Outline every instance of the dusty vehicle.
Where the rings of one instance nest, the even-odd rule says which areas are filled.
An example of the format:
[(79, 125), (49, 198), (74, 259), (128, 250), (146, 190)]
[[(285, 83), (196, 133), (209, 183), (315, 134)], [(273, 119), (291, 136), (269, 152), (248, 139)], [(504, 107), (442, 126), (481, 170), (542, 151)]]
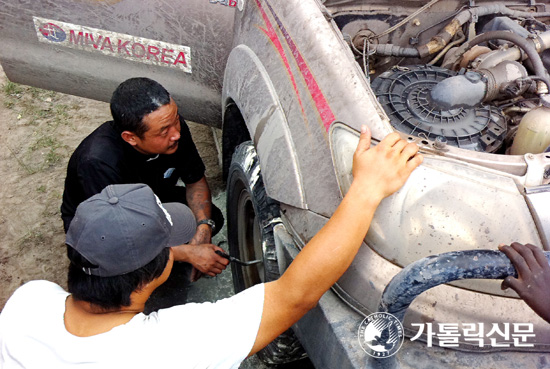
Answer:
[[(260, 265), (233, 269), (236, 290), (277, 277), (334, 212), (351, 182), (351, 155), (357, 142), (359, 126), (367, 123), (378, 140), (394, 130), (420, 145), (426, 160), (399, 192), (382, 202), (363, 245), (351, 267), (314, 309), (292, 328), (316, 368), (361, 368), (367, 366), (436, 367), (547, 367), (550, 348), (550, 328), (510, 291), (501, 291), (498, 278), (486, 271), (499, 259), (496, 252), (477, 254), (465, 250), (495, 250), (498, 244), (516, 241), (535, 244), (550, 251), (550, 152), (550, 109), (548, 99), (550, 55), (550, 10), (548, 4), (531, 1), (452, 1), (281, 0), (93, 1), (40, 1), (2, 0), (0, 15), (0, 60), (9, 80), (106, 101), (118, 83), (132, 76), (147, 76), (161, 82), (173, 95), (184, 118), (223, 129), (224, 173), (227, 177), (228, 236), (231, 254), (245, 260), (264, 259)], [(401, 291), (411, 291), (420, 281), (406, 275), (421, 258), (451, 252), (453, 257), (438, 259), (437, 271), (450, 277), (416, 298), (404, 313), (405, 343), (390, 361), (370, 360), (359, 339), (361, 321), (368, 315), (381, 310), (380, 301), (388, 302), (386, 287), (399, 272)], [(288, 332), (260, 354), (267, 362), (285, 362), (303, 355), (292, 332)], [(436, 277), (426, 265), (416, 269), (428, 282)], [(455, 255), (461, 255), (462, 274), (455, 273)]]

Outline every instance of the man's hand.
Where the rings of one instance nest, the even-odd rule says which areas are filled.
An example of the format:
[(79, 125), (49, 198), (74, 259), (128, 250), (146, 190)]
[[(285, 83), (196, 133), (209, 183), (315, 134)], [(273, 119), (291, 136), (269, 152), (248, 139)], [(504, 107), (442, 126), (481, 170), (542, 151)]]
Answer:
[[(203, 224), (198, 226), (195, 234), (189, 243), (190, 244), (194, 245), (207, 244), (211, 243), (212, 234), (212, 230), (210, 226), (206, 224)], [(190, 279), (194, 282), (201, 278), (204, 274), (200, 270), (195, 267), (194, 266), (191, 273)]]
[(187, 262), (193, 265), (194, 269), (190, 280), (195, 281), (198, 279), (195, 270), (213, 277), (220, 273), (225, 269), (229, 262), (227, 259), (222, 257), (215, 253), (216, 250), (225, 251), (218, 246), (211, 244), (190, 245), (186, 244), (183, 245), (172, 247), (172, 250), (174, 254), (174, 259), (177, 261)]
[(523, 245), (514, 241), (510, 246), (504, 245), (499, 245), (499, 249), (510, 259), (518, 274), (518, 279), (510, 276), (505, 278), (501, 286), (502, 289), (512, 288), (535, 312), (545, 320), (550, 323), (550, 267), (546, 258), (543, 252), (540, 248), (530, 244)]
[(421, 164), (423, 157), (418, 152), (418, 146), (414, 143), (407, 143), (407, 141), (401, 139), (399, 133), (392, 133), (387, 136), (375, 147), (370, 147), (371, 143), (371, 133), (367, 126), (362, 126), (360, 140), (353, 159), (353, 184), (360, 186), (367, 195), (373, 199), (380, 200), (390, 195), (403, 186), (413, 170)]

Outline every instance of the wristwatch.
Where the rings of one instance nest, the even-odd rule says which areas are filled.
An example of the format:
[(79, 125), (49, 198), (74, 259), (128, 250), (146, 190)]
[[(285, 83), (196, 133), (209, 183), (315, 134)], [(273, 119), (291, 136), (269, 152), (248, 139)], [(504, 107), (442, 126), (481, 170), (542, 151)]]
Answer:
[(216, 228), (216, 225), (214, 221), (211, 219), (203, 219), (197, 223), (197, 227), (203, 224), (206, 224), (210, 226), (213, 232)]

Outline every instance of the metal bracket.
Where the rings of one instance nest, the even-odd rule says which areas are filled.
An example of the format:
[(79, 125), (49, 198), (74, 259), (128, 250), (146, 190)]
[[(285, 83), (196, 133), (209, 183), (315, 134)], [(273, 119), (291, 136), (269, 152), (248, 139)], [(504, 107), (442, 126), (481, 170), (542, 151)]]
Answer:
[(545, 174), (550, 166), (550, 162), (547, 158), (548, 154), (531, 154), (529, 153), (524, 155), (524, 158), (527, 165), (527, 170), (525, 176), (525, 187), (530, 187), (542, 185), (545, 178)]
[(544, 250), (550, 250), (550, 209), (548, 205), (550, 202), (550, 185), (544, 185), (529, 188), (525, 188), (525, 195), (527, 204), (530, 209), (536, 224), (543, 246)]

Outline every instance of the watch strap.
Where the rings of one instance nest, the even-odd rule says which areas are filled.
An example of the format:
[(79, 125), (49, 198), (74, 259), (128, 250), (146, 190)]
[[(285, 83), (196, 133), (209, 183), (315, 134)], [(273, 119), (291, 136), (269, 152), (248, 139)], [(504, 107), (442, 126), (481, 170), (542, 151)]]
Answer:
[(203, 224), (206, 224), (210, 226), (212, 230), (213, 231), (214, 231), (216, 226), (215, 222), (211, 219), (203, 219), (197, 223), (197, 227)]

